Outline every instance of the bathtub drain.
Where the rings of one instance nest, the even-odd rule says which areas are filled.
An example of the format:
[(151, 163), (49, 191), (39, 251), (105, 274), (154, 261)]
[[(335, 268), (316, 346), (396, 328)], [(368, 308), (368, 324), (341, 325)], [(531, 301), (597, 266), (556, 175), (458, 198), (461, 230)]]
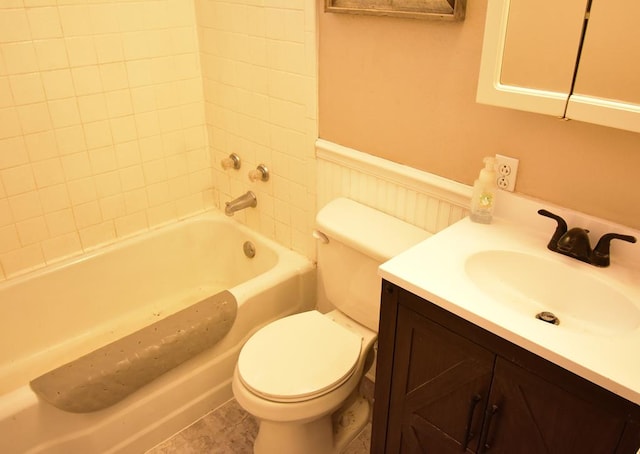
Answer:
[(243, 246), (244, 254), (249, 258), (254, 258), (256, 253), (256, 251), (255, 247), (253, 243), (249, 241), (246, 241)]

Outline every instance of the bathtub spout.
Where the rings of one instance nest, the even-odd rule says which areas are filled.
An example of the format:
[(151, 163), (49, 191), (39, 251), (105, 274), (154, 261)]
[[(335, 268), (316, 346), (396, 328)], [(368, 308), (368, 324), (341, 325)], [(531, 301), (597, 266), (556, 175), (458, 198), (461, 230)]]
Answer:
[(237, 198), (231, 201), (225, 203), (225, 214), (228, 216), (232, 216), (237, 211), (244, 209), (248, 207), (257, 207), (257, 199), (255, 195), (252, 191), (248, 191), (248, 192)]

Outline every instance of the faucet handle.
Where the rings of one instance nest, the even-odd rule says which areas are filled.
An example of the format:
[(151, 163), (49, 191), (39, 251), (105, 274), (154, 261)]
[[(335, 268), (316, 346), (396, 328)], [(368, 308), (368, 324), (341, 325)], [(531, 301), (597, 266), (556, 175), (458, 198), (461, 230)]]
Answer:
[(562, 226), (566, 233), (567, 226), (566, 221), (561, 217), (545, 209), (541, 209), (537, 211), (540, 215), (551, 218), (557, 221), (557, 222), (559, 226)]
[(270, 176), (268, 168), (263, 164), (259, 164), (256, 169), (249, 172), (248, 176), (250, 181), (254, 182), (257, 181), (261, 181), (265, 182), (268, 181)]
[(235, 153), (231, 153), (227, 158), (222, 159), (220, 163), (222, 168), (225, 170), (232, 168), (237, 170), (240, 169), (241, 165), (241, 161), (240, 157), (236, 154)]
[(607, 233), (602, 236), (593, 250), (591, 261), (593, 265), (604, 267), (609, 266), (610, 262), (610, 242), (615, 239), (626, 241), (632, 243), (636, 243), (636, 239), (634, 236), (615, 233)]
[(554, 219), (558, 223), (555, 231), (547, 246), (549, 250), (556, 251), (557, 249), (557, 244), (559, 239), (566, 233), (568, 229), (566, 221), (561, 217), (545, 209), (541, 209), (537, 211), (540, 215)]

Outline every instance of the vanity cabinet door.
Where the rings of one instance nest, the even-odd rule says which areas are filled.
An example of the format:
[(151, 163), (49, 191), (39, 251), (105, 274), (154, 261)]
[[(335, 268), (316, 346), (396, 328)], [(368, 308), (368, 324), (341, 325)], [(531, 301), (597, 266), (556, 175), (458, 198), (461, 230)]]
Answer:
[(640, 407), (465, 320), (405, 290), (385, 282), (382, 298), (371, 451), (375, 454), (421, 453), (436, 454), (470, 453), (487, 454), (636, 454), (640, 448)]
[(481, 442), (483, 446), (481, 452), (494, 453), (543, 454), (560, 454), (573, 453), (590, 454), (613, 453), (625, 426), (625, 418), (621, 416), (613, 416), (598, 406), (580, 399), (571, 394), (557, 385), (547, 381), (498, 356), (487, 409), (487, 416)]
[(628, 420), (623, 436), (616, 452), (616, 454), (637, 454), (640, 450), (640, 420)]
[(495, 357), (493, 353), (400, 305), (398, 313), (395, 346), (394, 371), (391, 387), (386, 453), (436, 453), (441, 454), (467, 452), (476, 452), (482, 425), (483, 409), (487, 401)]

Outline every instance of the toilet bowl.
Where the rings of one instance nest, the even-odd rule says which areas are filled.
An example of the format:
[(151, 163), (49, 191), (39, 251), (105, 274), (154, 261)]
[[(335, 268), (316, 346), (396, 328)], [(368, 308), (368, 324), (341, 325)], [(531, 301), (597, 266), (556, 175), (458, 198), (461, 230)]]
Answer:
[(359, 392), (359, 385), (364, 375), (373, 362), (373, 346), (377, 338), (381, 281), (377, 274), (379, 264), (429, 236), (428, 232), (348, 199), (335, 199), (320, 211), (316, 219), (320, 231), (315, 235), (322, 240), (318, 246), (318, 299), (334, 307), (325, 313), (315, 310), (292, 315), (270, 323), (254, 333), (241, 350), (232, 381), (233, 393), (239, 405), (259, 420), (259, 431), (254, 446), (254, 454), (337, 454), (356, 436), (369, 420), (370, 404)]
[[(367, 422), (370, 412), (369, 403), (363, 398), (348, 398), (356, 392), (363, 375), (364, 365), (372, 363), (369, 355), (377, 337), (376, 333), (356, 323), (337, 311), (325, 314), (314, 310), (297, 314), (275, 321), (254, 334), (241, 351), (234, 374), (232, 386), (237, 402), (248, 412), (260, 420), (261, 424), (254, 449), (255, 453), (304, 454), (325, 454), (339, 451)], [(333, 412), (345, 405), (341, 415), (335, 416)]]

